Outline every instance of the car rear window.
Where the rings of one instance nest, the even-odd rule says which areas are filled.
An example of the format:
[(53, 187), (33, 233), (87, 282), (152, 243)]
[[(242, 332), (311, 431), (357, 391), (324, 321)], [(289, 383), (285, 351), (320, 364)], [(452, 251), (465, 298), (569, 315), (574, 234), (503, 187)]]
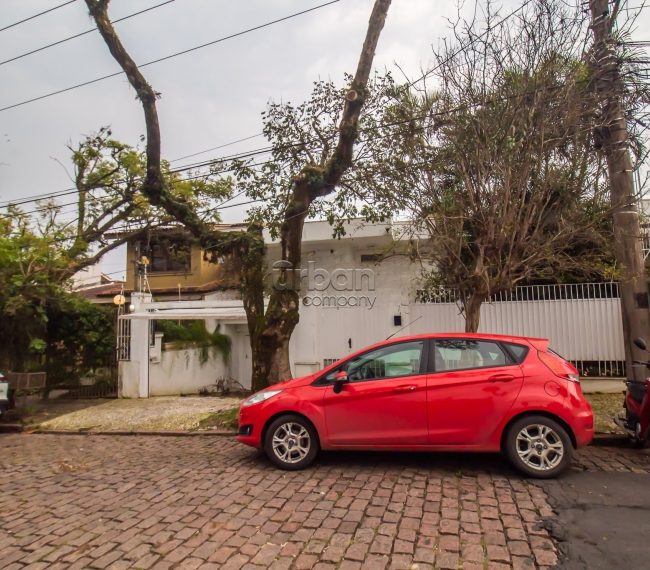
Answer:
[(504, 343), (507, 349), (510, 353), (514, 359), (517, 364), (520, 364), (525, 358), (528, 352), (528, 347), (522, 345), (511, 343)]

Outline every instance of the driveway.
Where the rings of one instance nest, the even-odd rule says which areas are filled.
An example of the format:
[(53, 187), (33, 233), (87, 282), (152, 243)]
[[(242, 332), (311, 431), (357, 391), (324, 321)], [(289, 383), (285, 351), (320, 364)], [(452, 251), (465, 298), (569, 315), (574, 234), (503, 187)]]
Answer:
[[(521, 479), (498, 457), (473, 455), (345, 453), (324, 454), (314, 468), (294, 474), (275, 470), (262, 455), (225, 437), (100, 436), (96, 435), (0, 435), (0, 566), (4, 568), (181, 568), (370, 569), (477, 568), (545, 568), (557, 564), (556, 548), (542, 520), (553, 515), (544, 488)], [(593, 448), (580, 453), (575, 468), (595, 471), (645, 469), (645, 464), (636, 462), (634, 451)]]

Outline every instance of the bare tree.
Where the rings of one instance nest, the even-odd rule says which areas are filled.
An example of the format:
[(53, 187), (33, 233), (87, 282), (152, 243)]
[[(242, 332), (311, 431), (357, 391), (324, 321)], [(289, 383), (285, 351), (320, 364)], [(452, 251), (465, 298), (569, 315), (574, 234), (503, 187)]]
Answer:
[(588, 70), (580, 58), (586, 42), (586, 27), (579, 11), (568, 12), (559, 1), (541, 0), (504, 22), (488, 2), (484, 22), (459, 20), (453, 28), (455, 41), (434, 52), (436, 62), (428, 78), (434, 89), (406, 87), (396, 90), (396, 103), (386, 109), (383, 133), (376, 137), (377, 166), (359, 174), (359, 184), (373, 185), (380, 200), (388, 199), (396, 209), (409, 213), (430, 237), (431, 285), (455, 290), (465, 315), (467, 332), (478, 330), (481, 305), (492, 295), (526, 281), (552, 278), (560, 274), (600, 276), (608, 269), (607, 225), (601, 164), (591, 149), (592, 110), (588, 95)]
[[(250, 332), (253, 366), (253, 388), (258, 389), (276, 381), (291, 377), (289, 362), (289, 341), (299, 318), (298, 292), (291, 289), (272, 289), (266, 310), (264, 301), (263, 270), (264, 247), (259, 224), (252, 224), (248, 231), (238, 235), (215, 235), (190, 206), (169, 196), (160, 173), (160, 131), (156, 108), (157, 94), (147, 82), (121, 43), (110, 22), (107, 11), (110, 0), (85, 0), (90, 12), (111, 53), (122, 68), (141, 101), (147, 126), (147, 176), (142, 190), (152, 203), (161, 206), (194, 233), (211, 254), (226, 250), (239, 258), (242, 269), (242, 293)], [(303, 226), (311, 205), (316, 201), (334, 192), (342, 176), (352, 163), (359, 117), (367, 97), (367, 85), (377, 45), (391, 0), (376, 0), (371, 13), (365, 39), (354, 75), (344, 100), (338, 132), (338, 142), (332, 149), (324, 163), (307, 163), (290, 183), (291, 191), (280, 232), (283, 258), (296, 268), (300, 265)]]

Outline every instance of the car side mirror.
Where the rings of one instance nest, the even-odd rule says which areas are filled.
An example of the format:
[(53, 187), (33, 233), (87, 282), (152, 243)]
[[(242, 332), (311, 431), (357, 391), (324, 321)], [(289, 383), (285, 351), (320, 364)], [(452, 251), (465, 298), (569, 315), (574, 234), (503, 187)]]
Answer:
[(647, 350), (647, 346), (646, 342), (643, 338), (639, 337), (634, 339), (633, 343), (640, 349), (645, 351)]
[(340, 371), (335, 374), (334, 379), (333, 392), (337, 394), (341, 392), (344, 384), (349, 382), (349, 378), (346, 371)]

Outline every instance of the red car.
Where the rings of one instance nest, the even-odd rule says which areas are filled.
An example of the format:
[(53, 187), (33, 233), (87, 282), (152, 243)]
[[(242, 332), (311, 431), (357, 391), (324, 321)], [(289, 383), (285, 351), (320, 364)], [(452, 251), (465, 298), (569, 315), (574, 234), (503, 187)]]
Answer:
[(548, 348), (546, 339), (482, 334), (427, 334), (384, 341), (355, 353), (314, 374), (273, 385), (243, 400), (240, 408), (238, 441), (263, 450), (274, 464), (286, 470), (302, 469), (312, 463), (320, 450), (383, 450), (504, 452), (517, 469), (527, 475), (542, 478), (555, 477), (569, 466), (574, 449), (591, 442), (594, 430), (592, 409), (582, 394), (577, 369)]

